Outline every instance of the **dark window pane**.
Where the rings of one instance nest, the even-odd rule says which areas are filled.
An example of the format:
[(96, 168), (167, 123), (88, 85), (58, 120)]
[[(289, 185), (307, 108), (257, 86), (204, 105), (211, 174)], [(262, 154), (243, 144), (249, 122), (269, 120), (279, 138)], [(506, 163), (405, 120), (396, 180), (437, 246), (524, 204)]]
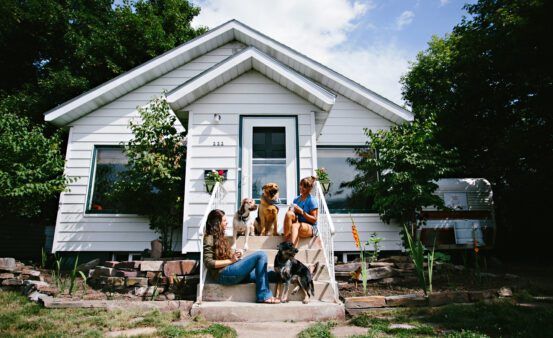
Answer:
[(353, 192), (351, 188), (341, 188), (340, 184), (350, 181), (355, 177), (356, 169), (346, 162), (348, 158), (352, 158), (357, 156), (353, 148), (317, 148), (317, 158), (319, 168), (325, 168), (328, 173), (332, 183), (329, 193), (324, 196), (331, 213), (360, 213), (375, 212), (372, 206), (372, 201), (365, 196), (356, 196)]
[(94, 175), (92, 194), (88, 210), (92, 212), (116, 212), (125, 213), (123, 203), (111, 194), (113, 185), (116, 181), (120, 179), (120, 174), (126, 171), (128, 160), (122, 149), (118, 147), (97, 147), (96, 150)]
[(285, 143), (285, 127), (253, 127), (253, 158), (286, 158)]

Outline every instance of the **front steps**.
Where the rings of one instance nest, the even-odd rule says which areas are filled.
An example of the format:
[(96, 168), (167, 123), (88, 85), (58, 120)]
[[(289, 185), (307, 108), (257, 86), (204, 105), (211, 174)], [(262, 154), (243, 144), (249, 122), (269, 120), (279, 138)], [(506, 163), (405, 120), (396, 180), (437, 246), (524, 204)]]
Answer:
[[(208, 320), (226, 322), (249, 322), (284, 321), (290, 320), (299, 321), (342, 320), (346, 317), (343, 304), (337, 303), (331, 283), (320, 238), (301, 239), (296, 257), (300, 261), (309, 267), (317, 263), (320, 265), (314, 275), (315, 296), (311, 296), (309, 304), (302, 304), (303, 292), (299, 291), (293, 296), (290, 292), (289, 303), (277, 304), (255, 304), (255, 283), (251, 283), (226, 286), (206, 281), (203, 291), (203, 302), (194, 304), (191, 311), (191, 315), (201, 315)], [(273, 269), (274, 259), (277, 253), (277, 247), (283, 240), (283, 236), (251, 236), (249, 240), (249, 249), (245, 255), (261, 250), (267, 253), (269, 270)], [(237, 239), (237, 249), (244, 249), (244, 236)], [(276, 284), (270, 284), (271, 291), (275, 294)], [(231, 245), (233, 238), (229, 238)]]
[[(191, 310), (191, 315), (196, 316), (200, 315), (210, 321), (221, 322), (253, 322), (314, 321), (339, 320), (345, 320), (345, 314), (343, 305), (341, 304), (313, 301), (308, 304), (304, 304), (298, 301), (293, 301), (288, 303), (276, 304), (264, 304), (226, 301), (228, 302), (204, 302), (201, 304), (194, 304)], [(268, 332), (268, 336), (272, 335)]]

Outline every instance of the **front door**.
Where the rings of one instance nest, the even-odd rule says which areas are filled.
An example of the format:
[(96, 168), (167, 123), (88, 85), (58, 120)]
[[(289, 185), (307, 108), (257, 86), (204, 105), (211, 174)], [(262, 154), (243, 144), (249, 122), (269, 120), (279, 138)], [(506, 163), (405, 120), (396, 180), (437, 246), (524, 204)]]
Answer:
[(297, 174), (298, 170), (297, 149), (296, 117), (242, 117), (242, 155), (241, 168), (242, 172), (241, 179), (241, 198), (252, 197), (259, 203), (263, 185), (270, 182), (276, 182), (280, 188), (280, 199), (282, 204), (290, 204), (297, 192)]

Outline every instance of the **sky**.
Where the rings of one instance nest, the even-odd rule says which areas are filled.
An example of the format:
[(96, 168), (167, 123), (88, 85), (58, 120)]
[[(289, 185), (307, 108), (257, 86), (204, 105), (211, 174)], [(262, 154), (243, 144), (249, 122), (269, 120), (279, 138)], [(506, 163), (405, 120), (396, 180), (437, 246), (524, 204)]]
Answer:
[(232, 19), (236, 19), (253, 28), (344, 75), (392, 101), (402, 105), (400, 77), (408, 71), (410, 61), (414, 61), (418, 52), (427, 49), (427, 44), (433, 35), (442, 36), (450, 32), (466, 13), (462, 8), (467, 1), (461, 0), (271, 0), (192, 0), (193, 3), (201, 8), (201, 14), (192, 21), (194, 26), (202, 25), (212, 28)]

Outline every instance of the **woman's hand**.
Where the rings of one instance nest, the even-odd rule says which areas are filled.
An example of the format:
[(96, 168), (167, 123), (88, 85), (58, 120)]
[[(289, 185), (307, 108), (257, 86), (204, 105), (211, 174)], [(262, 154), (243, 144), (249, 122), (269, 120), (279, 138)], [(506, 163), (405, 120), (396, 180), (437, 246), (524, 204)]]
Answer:
[(238, 251), (234, 253), (233, 254), (231, 257), (231, 262), (234, 263), (242, 258), (242, 253)]
[(294, 213), (300, 215), (302, 215), (304, 211), (303, 212), (303, 208), (302, 210), (298, 205), (294, 204)]

